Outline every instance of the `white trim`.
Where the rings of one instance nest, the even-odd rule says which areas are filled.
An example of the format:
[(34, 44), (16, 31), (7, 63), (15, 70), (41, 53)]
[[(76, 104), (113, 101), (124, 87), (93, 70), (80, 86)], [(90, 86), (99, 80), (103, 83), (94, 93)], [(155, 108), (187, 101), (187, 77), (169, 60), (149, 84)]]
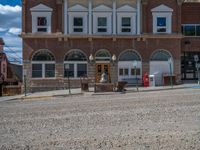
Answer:
[[(152, 9), (151, 10), (153, 17), (153, 33), (168, 33), (168, 34), (172, 33), (172, 15), (173, 9), (172, 9), (167, 6), (162, 4), (163, 5), (159, 5), (159, 6)], [(157, 25), (157, 19), (158, 17), (162, 17), (166, 18), (166, 32), (158, 32), (158, 28), (159, 28)]]
[(30, 7), (30, 11), (35, 11), (39, 12), (44, 11), (53, 11), (53, 9), (43, 4), (40, 4), (38, 5), (31, 8)]
[(89, 12), (88, 17), (89, 15), (88, 20), (88, 31), (90, 36), (92, 33), (92, 1), (90, 0), (88, 2), (88, 14)]
[(113, 10), (111, 8), (105, 5), (100, 5), (96, 7), (92, 10), (95, 11), (100, 12), (98, 11), (103, 12), (111, 12)]
[[(87, 12), (69, 12), (69, 33), (72, 34), (87, 34), (88, 33), (87, 28), (88, 30), (87, 21)], [(83, 18), (83, 24), (82, 29), (83, 27), (83, 32), (74, 32), (74, 27), (73, 22), (74, 24), (74, 18), (77, 17)]]
[(82, 12), (87, 12), (89, 10), (87, 8), (81, 5), (77, 4), (73, 6), (69, 8), (68, 7), (68, 11)]
[(37, 18), (40, 17), (45, 17), (47, 21), (47, 26), (42, 26), (47, 29), (47, 33), (51, 33), (51, 28), (52, 20), (51, 22), (52, 12), (54, 10), (42, 4), (40, 4), (30, 9), (32, 17), (32, 33), (36, 33), (38, 32), (38, 28), (41, 28), (36, 24), (38, 23), (37, 20), (38, 22)]
[[(101, 12), (94, 12), (93, 15), (93, 32), (94, 34), (105, 35), (105, 34), (107, 35), (112, 34), (112, 27), (111, 29), (112, 23), (112, 13), (110, 12), (105, 13)], [(107, 18), (107, 25), (106, 29), (107, 27), (107, 32), (98, 32), (98, 19), (99, 17), (103, 17)]]
[[(136, 34), (136, 13), (135, 12), (133, 13), (128, 12), (124, 13), (118, 13), (117, 16), (117, 25), (118, 23), (117, 33), (123, 35), (132, 35)], [(126, 32), (122, 32), (122, 18), (125, 17), (130, 17), (131, 21), (131, 27), (130, 25), (131, 32), (127, 32), (126, 34)]]
[(113, 13), (112, 11), (113, 15), (113, 24), (112, 28), (113, 26), (113, 31), (112, 31), (114, 36), (115, 34), (116, 36), (116, 29), (117, 25), (116, 16), (116, 0), (113, 0)]
[[(88, 62), (86, 61), (64, 61), (64, 67), (66, 63), (67, 64), (73, 64), (74, 66), (74, 75), (73, 79), (76, 79), (81, 77), (77, 77), (78, 72), (77, 69), (77, 65), (80, 64), (86, 64), (87, 66), (87, 76), (88, 74)], [(65, 66), (64, 69), (63, 77), (66, 78), (65, 73)], [(71, 78), (72, 78), (72, 77), (71, 76)]]
[[(54, 61), (32, 61), (31, 64), (31, 79), (55, 79), (56, 77), (56, 62)], [(32, 67), (33, 64), (41, 64), (42, 66), (42, 77), (40, 78), (34, 78), (32, 75), (32, 70), (33, 72)], [(55, 73), (55, 76), (53, 77), (45, 77), (45, 65), (47, 64), (54, 64), (55, 66), (55, 71), (54, 69)]]
[(150, 10), (153, 12), (174, 12), (172, 11), (174, 10), (169, 7), (163, 4), (161, 5), (160, 5)]
[(137, 0), (137, 35), (140, 35), (141, 33), (141, 16), (142, 18), (141, 13), (141, 0)]
[(118, 12), (136, 12), (137, 11), (136, 8), (132, 7), (129, 5), (125, 5), (117, 9)]
[(64, 0), (64, 34), (68, 34), (68, 0)]

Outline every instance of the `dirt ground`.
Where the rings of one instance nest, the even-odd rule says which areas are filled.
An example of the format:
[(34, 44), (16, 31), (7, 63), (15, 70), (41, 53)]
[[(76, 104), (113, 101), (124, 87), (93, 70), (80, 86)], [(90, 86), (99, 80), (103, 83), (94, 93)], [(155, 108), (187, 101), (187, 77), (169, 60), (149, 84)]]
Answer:
[(106, 95), (98, 95), (92, 96), (88, 94), (83, 96), (63, 97), (48, 99), (38, 100), (14, 101), (0, 102), (0, 150), (9, 149), (56, 149), (60, 150), (64, 149), (83, 150), (108, 150), (112, 149), (117, 150), (159, 150), (163, 149), (170, 150), (200, 150), (200, 90), (196, 89), (183, 89), (177, 90), (157, 92), (148, 92)]

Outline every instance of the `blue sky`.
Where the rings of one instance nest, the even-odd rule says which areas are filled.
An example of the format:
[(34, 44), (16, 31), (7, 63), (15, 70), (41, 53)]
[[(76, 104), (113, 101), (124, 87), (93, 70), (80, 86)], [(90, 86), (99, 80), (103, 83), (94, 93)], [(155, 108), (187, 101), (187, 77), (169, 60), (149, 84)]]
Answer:
[(1, 36), (4, 40), (5, 44), (4, 50), (6, 53), (10, 61), (22, 61), (22, 40), (17, 36), (20, 34), (21, 30), (21, 0), (0, 0), (0, 38)]

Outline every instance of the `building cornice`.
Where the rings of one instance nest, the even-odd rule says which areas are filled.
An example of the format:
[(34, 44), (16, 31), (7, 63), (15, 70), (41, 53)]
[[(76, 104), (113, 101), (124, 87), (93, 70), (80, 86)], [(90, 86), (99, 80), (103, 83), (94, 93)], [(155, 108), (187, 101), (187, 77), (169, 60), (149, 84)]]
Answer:
[(20, 34), (22, 35), (18, 35), (23, 39), (42, 39), (52, 39), (52, 38), (56, 39), (56, 38), (60, 41), (62, 41), (63, 38), (66, 42), (69, 39), (90, 39), (88, 40), (97, 39), (136, 39), (140, 38), (153, 39), (153, 38), (158, 39), (180, 39), (184, 37), (182, 34), (150, 34), (132, 35), (65, 35), (61, 33), (43, 34), (39, 34), (25, 33)]

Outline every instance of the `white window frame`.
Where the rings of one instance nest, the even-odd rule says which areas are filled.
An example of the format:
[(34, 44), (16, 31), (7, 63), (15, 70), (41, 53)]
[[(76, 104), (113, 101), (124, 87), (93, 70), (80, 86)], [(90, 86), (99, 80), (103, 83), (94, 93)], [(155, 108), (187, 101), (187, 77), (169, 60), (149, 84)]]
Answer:
[[(196, 33), (197, 29), (197, 26), (200, 26), (200, 24), (182, 24), (183, 29), (183, 33), (182, 34), (187, 37), (200, 37), (200, 35), (197, 35), (197, 31)], [(189, 36), (185, 35), (185, 28), (184, 27), (187, 26), (194, 26), (195, 28), (195, 35), (193, 36)]]
[[(88, 13), (86, 12), (69, 12), (69, 33), (72, 34), (86, 34), (88, 33), (87, 26), (88, 18), (87, 20), (88, 16), (87, 18)], [(77, 18), (75, 17), (79, 18), (83, 18), (83, 24), (82, 29), (83, 27), (83, 32), (74, 32), (74, 27), (75, 29), (74, 24), (74, 18)]]
[[(157, 34), (161, 33), (160, 34), (164, 33), (168, 33), (168, 34), (172, 33), (172, 12), (165, 12), (167, 13), (159, 12), (153, 12), (153, 33), (159, 33)], [(158, 29), (161, 27), (157, 26), (157, 18), (166, 18), (166, 32), (158, 32)]]
[[(93, 15), (93, 33), (96, 34), (101, 35), (105, 35), (112, 34), (112, 26), (111, 28), (112, 24), (112, 12), (108, 12), (104, 13), (100, 12), (94, 12)], [(106, 29), (107, 27), (107, 32), (98, 32), (98, 27), (99, 29), (98, 24), (98, 19), (99, 17), (103, 17), (107, 18), (107, 25)]]
[(86, 64), (87, 68), (87, 76), (88, 74), (88, 65), (87, 61), (64, 61), (64, 75), (63, 73), (64, 78), (68, 78), (65, 76), (65, 65), (68, 64), (73, 64), (74, 66), (74, 77), (69, 77), (74, 79), (78, 79), (81, 78), (77, 76), (78, 72), (77, 71), (78, 66), (77, 68), (78, 63), (79, 64)]
[[(31, 78), (34, 79), (55, 79), (56, 78), (56, 74), (55, 74), (55, 77), (45, 77), (45, 65), (48, 64), (54, 64), (55, 65), (56, 64), (55, 61), (32, 61), (31, 66)], [(33, 64), (41, 64), (42, 66), (42, 77), (40, 78), (36, 78), (32, 77), (32, 70), (33, 72), (32, 67)], [(55, 67), (55, 73), (56, 73), (56, 69)]]
[[(117, 14), (117, 19), (118, 29), (117, 27), (118, 31), (118, 34), (125, 35), (132, 35), (136, 34), (136, 15), (138, 15), (134, 12), (130, 13), (124, 12), (120, 12), (118, 13)], [(122, 24), (122, 18), (123, 18), (125, 17), (129, 17), (131, 20), (131, 27), (130, 25), (131, 32), (122, 32), (123, 27)]]

